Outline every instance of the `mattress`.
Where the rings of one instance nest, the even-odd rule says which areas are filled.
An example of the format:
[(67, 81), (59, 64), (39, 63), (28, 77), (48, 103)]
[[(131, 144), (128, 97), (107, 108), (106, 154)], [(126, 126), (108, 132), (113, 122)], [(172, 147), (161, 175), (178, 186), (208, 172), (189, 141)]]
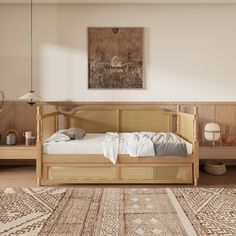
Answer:
[[(45, 143), (43, 146), (43, 150), (44, 154), (99, 154), (103, 155), (103, 142), (106, 134), (104, 133), (87, 133), (84, 138), (80, 140), (74, 140), (62, 142), (55, 142)], [(192, 154), (192, 144), (183, 139), (182, 140), (186, 143), (187, 151), (188, 155)], [(123, 145), (119, 145), (119, 154), (127, 154), (125, 147)]]

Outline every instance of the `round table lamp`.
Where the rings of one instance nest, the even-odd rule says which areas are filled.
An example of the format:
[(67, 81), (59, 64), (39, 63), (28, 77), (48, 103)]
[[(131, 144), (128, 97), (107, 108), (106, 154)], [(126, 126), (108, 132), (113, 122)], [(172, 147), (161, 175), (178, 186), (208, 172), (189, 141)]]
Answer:
[(205, 123), (204, 132), (204, 136), (206, 140), (211, 141), (213, 146), (215, 146), (215, 141), (219, 140), (220, 138), (220, 125), (216, 123), (207, 123), (206, 125)]

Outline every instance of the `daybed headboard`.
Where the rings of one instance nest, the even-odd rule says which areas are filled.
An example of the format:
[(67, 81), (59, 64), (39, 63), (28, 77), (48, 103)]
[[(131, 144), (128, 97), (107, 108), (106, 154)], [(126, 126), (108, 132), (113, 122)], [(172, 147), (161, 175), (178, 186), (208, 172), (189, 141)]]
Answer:
[(106, 132), (126, 132), (143, 131), (166, 132), (173, 132), (175, 127), (172, 126), (174, 120), (177, 116), (177, 130), (180, 135), (190, 141), (193, 141), (193, 123), (194, 116), (186, 113), (170, 111), (166, 111), (158, 106), (152, 105), (98, 105), (94, 106), (88, 105), (81, 105), (76, 107), (70, 112), (64, 112), (58, 111), (42, 115), (41, 114), (41, 108), (38, 108), (38, 124), (40, 132), (40, 138), (43, 142), (51, 135), (60, 128), (79, 127), (83, 129), (87, 132), (101, 133)]
[(66, 115), (65, 118), (66, 124), (66, 128), (73, 127), (78, 127), (83, 129), (87, 132), (100, 133), (111, 131), (112, 132), (117, 132), (118, 130), (119, 119), (118, 115), (118, 111), (113, 109), (108, 109), (102, 108), (100, 109), (96, 108), (91, 108), (93, 109), (85, 108), (81, 109), (77, 107), (71, 115)]
[(171, 130), (170, 124), (171, 114), (163, 111), (159, 108), (155, 107), (142, 107), (135, 106), (130, 107), (120, 106), (118, 107), (82, 107), (75, 110), (72, 114), (67, 116), (67, 127), (79, 127), (83, 128), (87, 132), (107, 132), (111, 131), (116, 132), (122, 132), (145, 131), (160, 131), (167, 132)]

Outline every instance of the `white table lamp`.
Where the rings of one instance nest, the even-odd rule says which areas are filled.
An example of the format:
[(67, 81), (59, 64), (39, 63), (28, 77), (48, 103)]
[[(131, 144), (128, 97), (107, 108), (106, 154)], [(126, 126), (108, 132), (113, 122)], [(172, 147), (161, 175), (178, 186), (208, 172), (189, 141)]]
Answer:
[(220, 139), (221, 133), (220, 125), (216, 123), (207, 123), (206, 125), (205, 123), (204, 132), (204, 136), (206, 140), (211, 141), (212, 141), (212, 145), (215, 146), (215, 141), (216, 141)]

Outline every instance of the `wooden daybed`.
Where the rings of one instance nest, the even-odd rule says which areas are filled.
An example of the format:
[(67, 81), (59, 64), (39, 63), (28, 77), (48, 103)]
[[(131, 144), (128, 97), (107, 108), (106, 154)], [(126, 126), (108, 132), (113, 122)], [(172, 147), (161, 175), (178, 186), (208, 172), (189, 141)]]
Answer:
[[(67, 184), (71, 184), (78, 183), (82, 184), (89, 183), (100, 183), (125, 184), (129, 183), (142, 184), (146, 183), (191, 184), (197, 185), (199, 176), (199, 145), (197, 137), (197, 110), (195, 107), (193, 114), (189, 114), (182, 112), (178, 109), (175, 111), (164, 110), (155, 105), (121, 105), (117, 104), (107, 105), (88, 105), (84, 104), (74, 108), (72, 112), (62, 112), (58, 110), (44, 114), (42, 106), (38, 107), (37, 114), (37, 179), (38, 185)], [(116, 165), (112, 164), (110, 160), (101, 155), (43, 154), (43, 142), (56, 131), (61, 128), (79, 127), (90, 133), (119, 132), (153, 131), (156, 132), (171, 132), (176, 129), (176, 133), (187, 141), (192, 143), (193, 153), (185, 157), (168, 157), (160, 158), (144, 157), (134, 158), (127, 155), (119, 155)]]

